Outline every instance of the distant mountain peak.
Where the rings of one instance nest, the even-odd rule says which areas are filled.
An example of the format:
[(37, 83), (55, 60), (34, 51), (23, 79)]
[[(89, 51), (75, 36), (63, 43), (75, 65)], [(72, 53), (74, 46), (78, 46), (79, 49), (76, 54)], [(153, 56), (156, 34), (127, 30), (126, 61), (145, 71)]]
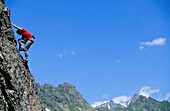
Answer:
[[(162, 101), (162, 102), (156, 100), (150, 97), (148, 97), (148, 98), (142, 95), (135, 94), (132, 98), (124, 103), (120, 104), (117, 104), (112, 101), (107, 100), (103, 101), (101, 105), (95, 107), (99, 108), (98, 109), (103, 107), (113, 111), (140, 111), (138, 110), (145, 111), (149, 111), (154, 110), (163, 111), (161, 110), (166, 111), (170, 111), (170, 102), (166, 101)], [(106, 110), (101, 110), (104, 111)]]
[(59, 84), (58, 87), (67, 88), (77, 88), (75, 86), (66, 82), (63, 83), (65, 84)]
[(137, 94), (135, 94), (132, 98), (130, 103), (135, 103), (137, 99), (139, 99), (140, 96)]
[(37, 85), (37, 88), (38, 94), (42, 99), (43, 102), (46, 107), (52, 111), (76, 111), (80, 110), (85, 111), (94, 111), (93, 107), (88, 104), (87, 102), (78, 91), (74, 85), (67, 83), (63, 83), (65, 84), (59, 84), (58, 87), (53, 87), (52, 85), (48, 84), (42, 85), (44, 86)]
[(107, 98), (102, 104), (109, 103), (110, 102)]
[(125, 111), (129, 110), (136, 111), (140, 110), (145, 111), (149, 111), (153, 110), (160, 111), (170, 111), (170, 102), (164, 101), (161, 102), (154, 99), (150, 97), (146, 97), (142, 95), (139, 95), (135, 94), (129, 102), (129, 103), (126, 108), (125, 108), (120, 111)]
[(110, 110), (114, 110), (116, 108), (121, 108), (123, 107), (119, 104), (113, 102), (113, 101), (106, 100), (102, 102), (101, 105), (95, 107), (104, 107)]

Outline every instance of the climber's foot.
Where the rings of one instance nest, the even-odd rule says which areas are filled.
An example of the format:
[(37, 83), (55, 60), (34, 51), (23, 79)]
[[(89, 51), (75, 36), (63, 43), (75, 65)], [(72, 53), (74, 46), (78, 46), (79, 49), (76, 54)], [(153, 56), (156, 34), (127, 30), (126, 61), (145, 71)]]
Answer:
[(28, 59), (25, 59), (24, 62), (25, 63), (27, 64), (28, 63)]
[(19, 48), (19, 51), (24, 51), (24, 48)]

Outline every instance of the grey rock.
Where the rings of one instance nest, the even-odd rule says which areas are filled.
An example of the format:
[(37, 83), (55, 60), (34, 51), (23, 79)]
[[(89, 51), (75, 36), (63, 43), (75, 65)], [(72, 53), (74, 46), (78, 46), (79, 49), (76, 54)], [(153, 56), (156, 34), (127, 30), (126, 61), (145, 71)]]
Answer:
[(130, 104), (131, 102), (131, 104), (136, 102), (136, 100), (138, 100), (140, 96), (136, 94), (135, 94), (131, 100)]
[[(14, 34), (13, 30), (10, 23), (10, 12), (8, 8), (3, 5), (5, 0), (1, 0), (0, 3), (0, 111), (29, 111), (31, 110), (31, 106), (30, 102), (29, 97), (31, 97), (32, 101), (33, 110), (36, 111), (45, 111), (44, 105), (43, 104), (41, 100), (37, 94), (36, 88), (36, 84), (34, 82), (34, 78), (32, 74), (30, 72), (28, 66), (26, 66), (26, 70), (23, 61), (23, 59), (20, 54), (16, 47), (17, 43)], [(29, 95), (28, 90), (26, 77), (26, 73), (27, 71), (28, 78), (28, 82), (30, 90), (30, 96)]]

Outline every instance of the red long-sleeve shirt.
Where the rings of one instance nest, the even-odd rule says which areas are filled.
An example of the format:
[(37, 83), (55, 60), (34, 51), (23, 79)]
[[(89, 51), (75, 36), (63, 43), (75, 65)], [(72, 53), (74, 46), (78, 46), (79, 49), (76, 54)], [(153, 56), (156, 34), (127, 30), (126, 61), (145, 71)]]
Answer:
[(22, 38), (26, 38), (27, 40), (31, 39), (35, 39), (34, 38), (31, 33), (26, 30), (22, 28), (23, 34), (22, 33)]

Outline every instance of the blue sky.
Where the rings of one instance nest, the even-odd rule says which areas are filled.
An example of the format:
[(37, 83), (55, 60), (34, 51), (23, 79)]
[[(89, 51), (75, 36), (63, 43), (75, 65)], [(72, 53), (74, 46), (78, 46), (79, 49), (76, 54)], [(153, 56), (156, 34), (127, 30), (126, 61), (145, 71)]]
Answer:
[[(143, 91), (145, 94), (160, 100), (164, 100), (165, 99), (170, 100), (170, 80), (169, 82), (170, 74), (170, 50), (169, 40), (170, 36), (170, 7), (169, 9), (170, 2), (167, 0), (71, 0), (21, 0), (7, 0), (5, 6), (9, 7), (11, 11), (11, 21), (15, 24), (31, 32), (36, 38), (35, 42), (29, 50), (29, 66), (31, 71), (34, 75), (35, 81), (41, 84), (48, 83), (57, 86), (65, 82), (75, 85), (78, 90), (89, 103), (92, 104), (96, 101), (103, 101), (106, 99), (112, 100), (116, 97), (122, 96), (131, 97), (135, 94), (139, 94)], [(14, 33), (17, 39), (21, 37)]]

